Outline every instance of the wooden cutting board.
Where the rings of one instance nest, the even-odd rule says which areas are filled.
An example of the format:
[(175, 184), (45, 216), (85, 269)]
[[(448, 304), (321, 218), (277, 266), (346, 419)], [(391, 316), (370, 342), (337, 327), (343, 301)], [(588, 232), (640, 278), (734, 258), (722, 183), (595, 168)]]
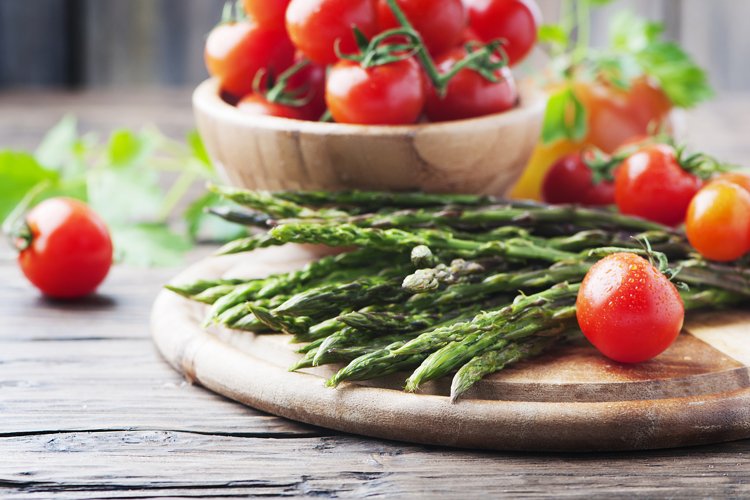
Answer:
[[(603, 358), (583, 341), (502, 371), (480, 382), (456, 405), (448, 400), (450, 378), (426, 384), (424, 392), (412, 395), (398, 390), (407, 374), (395, 375), (384, 381), (342, 384), (337, 390), (322, 386), (335, 367), (321, 367), (292, 374), (286, 370), (299, 356), (286, 335), (258, 335), (221, 329), (205, 330), (200, 327), (206, 308), (166, 291), (160, 294), (153, 308), (151, 326), (155, 342), (166, 360), (189, 380), (242, 403), (276, 415), (332, 429), (381, 438), (458, 447), (534, 451), (592, 451), (666, 448), (750, 438), (750, 310), (713, 312), (692, 317), (676, 343), (658, 358), (639, 365), (622, 365)], [(175, 278), (175, 284), (195, 279), (236, 276), (257, 277), (298, 268), (317, 256), (312, 248), (289, 246), (262, 250), (240, 256), (213, 258), (200, 262)]]

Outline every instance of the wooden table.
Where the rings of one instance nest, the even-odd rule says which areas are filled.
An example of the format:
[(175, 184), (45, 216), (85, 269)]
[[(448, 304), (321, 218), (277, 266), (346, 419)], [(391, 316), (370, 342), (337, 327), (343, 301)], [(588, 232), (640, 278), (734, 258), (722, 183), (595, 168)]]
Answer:
[[(81, 303), (61, 304), (40, 298), (22, 277), (8, 252), (0, 255), (0, 496), (131, 498), (151, 496), (182, 497), (287, 496), (358, 497), (370, 496), (523, 497), (577, 497), (606, 496), (742, 498), (750, 496), (750, 441), (666, 451), (580, 455), (497, 453), (443, 449), (362, 438), (298, 424), (249, 409), (186, 383), (161, 360), (150, 340), (148, 325), (150, 306), (161, 285), (178, 270), (116, 267), (98, 296)], [(156, 91), (122, 97), (115, 93), (71, 95), (39, 94), (0, 94), (0, 147), (33, 147), (43, 132), (66, 112), (77, 113), (86, 128), (105, 131), (117, 126), (154, 122), (178, 136), (191, 126), (188, 93)], [(687, 117), (694, 145), (739, 161), (750, 159), (750, 148), (742, 131), (750, 106), (750, 97), (731, 95)], [(190, 257), (194, 260), (209, 251), (201, 248)]]

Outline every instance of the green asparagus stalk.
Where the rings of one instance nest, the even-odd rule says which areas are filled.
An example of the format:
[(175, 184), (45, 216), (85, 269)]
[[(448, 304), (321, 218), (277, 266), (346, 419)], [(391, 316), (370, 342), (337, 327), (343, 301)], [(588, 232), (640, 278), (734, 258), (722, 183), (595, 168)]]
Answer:
[(366, 277), (347, 283), (324, 285), (306, 291), (291, 297), (273, 311), (274, 314), (301, 315), (311, 315), (328, 313), (340, 311), (348, 307), (358, 307), (376, 303), (382, 303), (397, 302), (406, 298), (407, 294), (400, 286), (400, 278), (375, 276)]
[(302, 223), (294, 223), (275, 227), (269, 232), (279, 241), (298, 243), (314, 243), (332, 246), (358, 246), (386, 250), (401, 249), (402, 252), (410, 252), (413, 247), (420, 245), (449, 252), (455, 255), (473, 257), (484, 255), (489, 256), (500, 256), (513, 259), (538, 260), (553, 262), (576, 259), (577, 254), (536, 245), (526, 240), (518, 238), (505, 241), (479, 242), (453, 238), (450, 232), (435, 230), (415, 230), (410, 232), (399, 229), (385, 229), (363, 228), (347, 224), (337, 225), (318, 225)]
[(521, 342), (513, 342), (500, 349), (490, 350), (479, 356), (475, 357), (460, 368), (453, 378), (451, 388), (451, 402), (456, 403), (461, 396), (477, 382), (486, 376), (501, 370), (513, 363), (537, 356), (567, 335), (563, 333), (560, 337), (554, 336), (545, 336), (537, 337)]
[(171, 284), (165, 285), (165, 288), (187, 298), (192, 298), (210, 289), (222, 286), (233, 286), (241, 284), (248, 280), (234, 279), (220, 279), (216, 280), (198, 280), (193, 282), (180, 285), (175, 285)]
[(512, 341), (529, 338), (535, 335), (550, 336), (556, 336), (567, 330), (575, 320), (575, 305), (564, 305), (557, 307), (541, 307), (528, 313), (525, 318), (487, 330), (480, 330), (447, 345), (428, 356), (406, 381), (405, 390), (412, 392), (416, 391), (422, 383), (445, 375), (467, 363), (476, 356), (480, 356), (487, 351), (504, 347)]
[[(410, 367), (420, 363), (431, 353), (454, 341), (461, 339), (473, 333), (507, 323), (524, 311), (540, 307), (551, 302), (576, 296), (580, 285), (564, 283), (533, 295), (519, 297), (510, 305), (480, 314), (469, 322), (461, 322), (430, 330), (407, 342), (397, 346), (393, 344), (383, 349), (354, 360), (327, 381), (327, 385), (336, 386), (345, 380), (360, 380), (377, 377), (381, 374), (393, 373), (393, 367)], [(410, 360), (412, 365), (406, 364), (406, 360)]]

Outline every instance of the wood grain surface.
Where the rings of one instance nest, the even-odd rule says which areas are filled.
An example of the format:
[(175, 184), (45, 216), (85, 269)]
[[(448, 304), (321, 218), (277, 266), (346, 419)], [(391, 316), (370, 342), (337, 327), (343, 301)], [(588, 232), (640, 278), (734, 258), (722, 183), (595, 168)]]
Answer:
[[(201, 327), (207, 308), (164, 290), (157, 299), (152, 314), (152, 334), (164, 358), (189, 379), (230, 398), (280, 416), (341, 431), (402, 441), (470, 448), (528, 451), (603, 451), (666, 448), (750, 438), (750, 370), (736, 358), (749, 357), (750, 341), (721, 352), (708, 342), (724, 345), (736, 338), (746, 338), (750, 323), (750, 312), (725, 311), (719, 321), (702, 321), (703, 341), (689, 334), (690, 322), (673, 346), (660, 356), (642, 365), (622, 365), (605, 359), (583, 341), (507, 369), (478, 382), (457, 405), (449, 402), (449, 377), (428, 383), (417, 395), (401, 391), (406, 374), (396, 374), (388, 379), (346, 384), (334, 391), (323, 384), (339, 367), (326, 366), (291, 374), (287, 369), (298, 357), (288, 335), (257, 335), (227, 330), (210, 331)], [(178, 284), (203, 279), (258, 277), (299, 268), (318, 257), (312, 250), (293, 244), (239, 255), (207, 259), (192, 266), (172, 281)]]
[(254, 189), (319, 189), (338, 190), (350, 188), (385, 190), (419, 190), (431, 192), (458, 192), (503, 195), (518, 181), (532, 153), (541, 129), (547, 97), (537, 82), (530, 80), (519, 82), (520, 104), (514, 109), (486, 116), (457, 121), (398, 126), (372, 126), (304, 121), (246, 114), (220, 98), (218, 80), (212, 79), (204, 82), (195, 91), (193, 99), (197, 125), (209, 154), (233, 185)]
[[(295, 423), (248, 408), (187, 383), (159, 357), (148, 334), (150, 309), (163, 283), (178, 273), (177, 269), (154, 270), (116, 267), (97, 297), (81, 303), (64, 304), (43, 300), (24, 280), (4, 246), (0, 248), (0, 498), (98, 498), (286, 496), (290, 497), (359, 498), (365, 497), (526, 498), (745, 498), (750, 497), (750, 440), (681, 449), (644, 452), (565, 454), (466, 451), (362, 438)], [(0, 95), (0, 147), (33, 148), (44, 132), (66, 113), (76, 113), (85, 129), (103, 133), (120, 125), (133, 126), (154, 122), (177, 138), (193, 127), (188, 90), (134, 94), (118, 92), (77, 94), (26, 92)], [(735, 161), (750, 161), (747, 118), (750, 113), (750, 95), (727, 96), (688, 115), (691, 144)], [(206, 256), (206, 249), (191, 260)]]

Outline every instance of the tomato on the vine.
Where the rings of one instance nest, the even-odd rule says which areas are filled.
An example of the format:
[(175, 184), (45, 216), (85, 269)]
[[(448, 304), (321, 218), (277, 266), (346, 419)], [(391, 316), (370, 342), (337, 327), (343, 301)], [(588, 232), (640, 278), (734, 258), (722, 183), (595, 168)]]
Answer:
[(750, 192), (738, 184), (723, 180), (716, 180), (701, 189), (692, 200), (687, 213), (686, 226), (687, 237), (693, 247), (706, 259), (725, 262), (737, 260), (750, 251)]
[[(398, 5), (415, 29), (420, 33), (429, 52), (434, 55), (439, 55), (456, 46), (462, 41), (463, 33), (466, 26), (466, 18), (464, 8), (461, 0), (397, 0)], [(400, 26), (388, 4), (388, 0), (378, 0), (378, 21), (380, 29), (384, 30)]]
[(297, 48), (309, 59), (323, 65), (335, 63), (338, 59), (334, 48), (338, 42), (341, 53), (354, 53), (358, 48), (352, 31), (355, 26), (367, 37), (374, 35), (377, 30), (376, 8), (373, 0), (291, 0), (286, 13), (286, 24), (289, 35)]
[(283, 28), (285, 23), (285, 16), (286, 10), (291, 0), (243, 0), (244, 9), (247, 14), (260, 25), (279, 28)]
[(620, 166), (615, 177), (615, 200), (620, 211), (625, 214), (640, 217), (667, 225), (674, 226), (681, 224), (685, 219), (688, 207), (693, 197), (703, 185), (702, 180), (682, 168), (679, 163), (675, 151), (669, 146), (657, 144), (645, 146), (627, 158)]
[(260, 116), (271, 116), (302, 120), (307, 119), (307, 117), (301, 108), (270, 101), (262, 95), (258, 94), (249, 94), (238, 102), (237, 107), (240, 111), (250, 114)]
[[(309, 60), (307, 65), (290, 77), (287, 86), (288, 92), (295, 93), (299, 92), (300, 98), (309, 101), (299, 108), (306, 119), (315, 121), (319, 120), (326, 110), (325, 95), (326, 67), (310, 61)], [(299, 62), (303, 60), (302, 56), (298, 55), (295, 62)]]
[(505, 40), (504, 50), (508, 56), (510, 66), (514, 65), (526, 57), (536, 43), (538, 27), (541, 21), (541, 11), (534, 0), (462, 0), (468, 11), (470, 27), (485, 42), (501, 39)]
[(367, 68), (356, 62), (345, 60), (339, 62), (330, 69), (326, 85), (326, 102), (335, 121), (341, 123), (380, 125), (412, 124), (416, 122), (421, 114), (425, 101), (425, 86), (421, 67), (412, 57)]
[(576, 314), (580, 328), (589, 341), (604, 355), (616, 361), (626, 363), (637, 363), (653, 358), (668, 348), (680, 333), (684, 320), (684, 304), (676, 288), (665, 275), (643, 258), (631, 253), (617, 253), (606, 257), (593, 266), (582, 281), (576, 304)]
[[(506, 111), (516, 106), (519, 97), (514, 78), (509, 68), (505, 66), (493, 72), (499, 81), (494, 82), (487, 79), (480, 73), (470, 68), (465, 68), (459, 71), (448, 83), (444, 95), (440, 95), (434, 88), (430, 87), (426, 105), (426, 115), (432, 121), (445, 121), (471, 118)], [(453, 49), (435, 62), (440, 73), (445, 74), (458, 62), (468, 54), (464, 48)]]
[(545, 177), (542, 188), (543, 200), (548, 203), (555, 204), (562, 204), (571, 203), (591, 206), (614, 205), (614, 182), (605, 180), (595, 183), (593, 173), (587, 162), (587, 152), (579, 152), (564, 156), (553, 164)]
[(236, 98), (240, 98), (250, 93), (253, 89), (254, 78), (258, 71), (263, 70), (270, 74), (279, 74), (291, 65), (294, 57), (294, 48), (283, 29), (264, 27), (250, 21), (241, 21), (221, 24), (212, 30), (207, 39), (205, 47), (205, 61), (209, 73), (220, 80), (221, 88)]
[(62, 198), (47, 199), (30, 211), (25, 220), (24, 230), (18, 235), (17, 244), (20, 251), (18, 258), (21, 269), (28, 279), (43, 293), (54, 298), (75, 298), (84, 296), (94, 292), (107, 275), (112, 264), (113, 248), (110, 236), (105, 223), (85, 204), (77, 200)]

